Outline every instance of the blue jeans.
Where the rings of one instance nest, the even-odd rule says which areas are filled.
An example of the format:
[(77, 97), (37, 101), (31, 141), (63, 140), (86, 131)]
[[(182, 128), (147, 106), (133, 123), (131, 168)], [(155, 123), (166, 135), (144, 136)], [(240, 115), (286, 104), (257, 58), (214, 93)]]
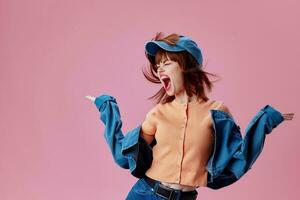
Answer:
[[(155, 193), (153, 188), (148, 184), (144, 178), (140, 178), (133, 186), (129, 192), (125, 200), (166, 200), (165, 198), (161, 197), (157, 194)], [(177, 200), (180, 200), (180, 195), (179, 195)], [(158, 182), (156, 185), (157, 186)]]

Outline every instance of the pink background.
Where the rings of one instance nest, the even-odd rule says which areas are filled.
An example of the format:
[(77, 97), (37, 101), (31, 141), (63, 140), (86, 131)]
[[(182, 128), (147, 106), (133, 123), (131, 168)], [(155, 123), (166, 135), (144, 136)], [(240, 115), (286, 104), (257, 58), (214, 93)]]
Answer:
[(268, 0), (238, 1), (231, 0), (223, 1), (150, 1), (144, 2), (140, 1), (52, 0), (29, 0), (25, 1), (9, 0), (0, 0), (0, 109), (1, 113), (0, 128), (0, 200), (75, 200), (124, 199), (137, 179), (130, 175), (129, 171), (119, 168), (114, 162), (103, 136), (104, 126), (99, 118), (99, 114), (92, 102), (84, 98), (85, 95), (97, 96), (106, 93), (116, 97), (120, 108), (125, 133), (143, 122), (146, 112), (154, 105), (147, 98), (160, 88), (146, 81), (142, 74), (142, 69), (147, 63), (144, 53), (144, 44), (159, 31), (169, 34), (175, 32), (192, 37), (202, 48), (207, 71), (219, 74), (222, 78), (215, 86), (210, 98), (224, 101), (244, 131), (251, 119), (264, 105), (269, 104), (282, 112), (295, 112), (294, 120), (282, 123), (268, 136), (262, 153), (251, 170), (235, 184), (217, 191), (206, 188), (198, 188), (199, 199), (255, 200), (266, 199), (279, 200), (286, 199), (295, 200), (299, 198), (300, 161), (298, 116), (299, 110), (299, 85), (300, 21), (299, 2), (295, 0), (276, 1)]

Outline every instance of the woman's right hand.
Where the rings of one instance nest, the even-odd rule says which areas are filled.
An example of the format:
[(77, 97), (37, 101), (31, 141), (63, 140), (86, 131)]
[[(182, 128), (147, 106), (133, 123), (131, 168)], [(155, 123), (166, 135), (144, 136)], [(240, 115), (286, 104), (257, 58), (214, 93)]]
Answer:
[(92, 101), (93, 102), (94, 102), (96, 98), (94, 96), (90, 96), (88, 95), (84, 97)]

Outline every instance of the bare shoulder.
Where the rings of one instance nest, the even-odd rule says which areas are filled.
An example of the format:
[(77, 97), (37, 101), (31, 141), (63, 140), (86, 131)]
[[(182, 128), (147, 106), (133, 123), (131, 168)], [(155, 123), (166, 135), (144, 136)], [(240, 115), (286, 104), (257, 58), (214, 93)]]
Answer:
[(220, 100), (211, 100), (212, 104), (211, 102), (211, 109), (220, 110), (225, 112), (231, 115), (230, 111), (228, 107), (224, 101)]
[(153, 107), (149, 110), (148, 111), (146, 114), (146, 118), (151, 118), (155, 115), (156, 111), (156, 107)]

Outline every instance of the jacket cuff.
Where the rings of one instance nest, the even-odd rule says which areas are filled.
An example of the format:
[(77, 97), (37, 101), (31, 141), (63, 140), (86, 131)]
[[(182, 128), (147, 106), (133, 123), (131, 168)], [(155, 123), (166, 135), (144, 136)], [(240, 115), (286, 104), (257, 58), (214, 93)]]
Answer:
[(133, 148), (137, 143), (138, 145), (139, 139), (139, 134), (141, 129), (141, 125), (140, 125), (134, 129), (126, 134), (122, 142), (122, 151), (121, 149), (122, 155), (125, 155), (125, 152), (131, 148)]
[(122, 142), (122, 146), (121, 153), (123, 156), (127, 158), (129, 166), (130, 171), (132, 175), (138, 178), (141, 178), (150, 167), (153, 159), (152, 153), (152, 149), (147, 143), (140, 135), (141, 125), (139, 125), (139, 126), (128, 133), (125, 136)]
[(281, 113), (276, 109), (270, 105), (266, 105), (263, 109), (264, 111), (270, 115), (274, 123), (275, 127), (281, 123), (283, 120), (284, 122), (284, 119)]
[(107, 101), (111, 100), (116, 102), (116, 99), (113, 97), (109, 95), (104, 94), (102, 95), (101, 95), (95, 98), (94, 104), (95, 104), (98, 110), (98, 111), (102, 112), (103, 110), (103, 106), (102, 108), (103, 103), (105, 103)]

